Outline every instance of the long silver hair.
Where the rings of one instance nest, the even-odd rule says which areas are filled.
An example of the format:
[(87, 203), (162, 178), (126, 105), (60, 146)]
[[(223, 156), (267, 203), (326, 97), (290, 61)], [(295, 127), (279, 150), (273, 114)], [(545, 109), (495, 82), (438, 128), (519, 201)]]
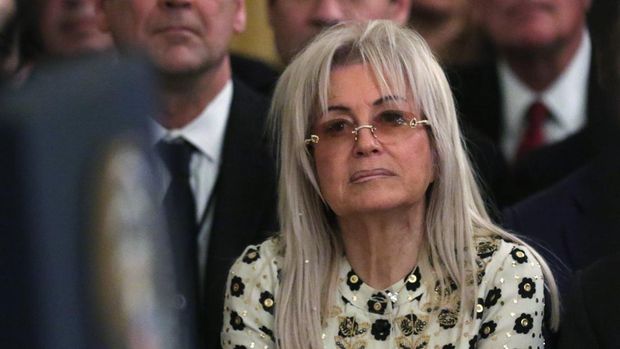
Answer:
[[(361, 63), (371, 67), (381, 89), (403, 95), (413, 95), (416, 109), (432, 123), (431, 143), (436, 169), (435, 181), (428, 190), (425, 223), (425, 242), (420, 253), (419, 262), (431, 264), (442, 289), (449, 277), (460, 289), (461, 310), (471, 314), (475, 306), (476, 283), (466, 282), (476, 268), (474, 236), (495, 235), (507, 240), (525, 243), (493, 223), (486, 210), (461, 136), (452, 94), (444, 73), (422, 38), (415, 32), (384, 20), (363, 23), (344, 23), (333, 27), (320, 35), (297, 56), (284, 72), (276, 87), (270, 115), (274, 131), (278, 138), (279, 172), (279, 213), (281, 225), (281, 242), (284, 253), (281, 284), (276, 294), (278, 298), (275, 332), (280, 348), (322, 348), (321, 335), (322, 323), (332, 302), (337, 285), (338, 262), (343, 254), (343, 245), (335, 222), (320, 192), (311, 150), (303, 143), (316, 119), (326, 108), (331, 70), (338, 66)], [(556, 285), (547, 264), (533, 251), (542, 267), (548, 289), (553, 298), (552, 328), (557, 327), (559, 310)]]

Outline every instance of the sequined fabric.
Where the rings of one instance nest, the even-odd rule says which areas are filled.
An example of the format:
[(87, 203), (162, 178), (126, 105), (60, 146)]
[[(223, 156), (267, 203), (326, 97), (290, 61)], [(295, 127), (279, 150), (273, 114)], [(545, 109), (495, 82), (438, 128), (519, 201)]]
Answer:
[[(405, 349), (439, 348), (543, 348), (542, 327), (544, 303), (544, 284), (540, 266), (526, 247), (491, 237), (476, 239), (478, 269), (472, 275), (470, 282), (477, 282), (479, 286), (474, 317), (459, 313), (459, 290), (453, 282), (446, 280), (443, 288), (437, 282), (431, 282), (432, 271), (417, 267), (401, 280), (385, 290), (377, 290), (366, 284), (343, 257), (341, 263), (337, 302), (330, 309), (321, 338), (326, 349), (396, 348)], [(262, 349), (275, 348), (274, 327), (274, 311), (278, 303), (278, 287), (282, 257), (276, 240), (272, 239), (257, 246), (250, 246), (231, 268), (225, 302), (224, 325), (222, 332), (222, 348), (231, 349), (257, 348)], [(439, 292), (451, 301), (443, 306), (436, 306)]]

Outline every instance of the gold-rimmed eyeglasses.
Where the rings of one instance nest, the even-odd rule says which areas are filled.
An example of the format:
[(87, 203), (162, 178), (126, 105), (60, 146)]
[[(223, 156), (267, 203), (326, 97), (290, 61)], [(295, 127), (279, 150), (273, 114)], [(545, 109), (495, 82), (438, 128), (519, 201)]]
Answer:
[(390, 143), (395, 142), (405, 136), (409, 129), (413, 129), (420, 125), (426, 126), (430, 126), (429, 120), (416, 118), (415, 114), (410, 112), (398, 110), (387, 110), (381, 112), (374, 117), (371, 124), (357, 125), (348, 118), (335, 118), (318, 125), (310, 136), (304, 140), (306, 145), (315, 145), (319, 143), (331, 146), (338, 146), (358, 140), (360, 131), (367, 128), (371, 133), (373, 137), (379, 140), (383, 143)]

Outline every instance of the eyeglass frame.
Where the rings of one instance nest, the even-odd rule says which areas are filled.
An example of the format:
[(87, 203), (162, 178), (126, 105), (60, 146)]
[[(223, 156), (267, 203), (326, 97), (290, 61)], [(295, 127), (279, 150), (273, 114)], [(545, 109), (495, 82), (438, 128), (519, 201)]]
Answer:
[[(354, 142), (357, 142), (359, 137), (359, 131), (365, 128), (369, 129), (374, 138), (378, 139), (376, 134), (377, 126), (370, 124), (364, 124), (356, 127), (350, 132), (355, 135), (354, 137)], [(415, 116), (408, 122), (408, 126), (412, 129), (416, 128), (418, 125), (422, 125), (431, 127), (432, 125), (428, 119), (422, 119), (418, 120)], [(309, 138), (303, 140), (306, 145), (318, 144), (320, 140), (319, 135), (311, 134)]]

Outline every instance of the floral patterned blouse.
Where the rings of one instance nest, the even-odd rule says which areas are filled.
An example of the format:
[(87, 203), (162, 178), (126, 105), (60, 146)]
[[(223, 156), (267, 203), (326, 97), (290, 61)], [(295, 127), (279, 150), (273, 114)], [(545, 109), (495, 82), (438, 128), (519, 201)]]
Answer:
[[(402, 280), (385, 290), (377, 290), (364, 283), (351, 267), (344, 256), (341, 261), (340, 280), (336, 304), (332, 307), (321, 337), (325, 348), (352, 349), (392, 348), (405, 349), (504, 348), (544, 348), (542, 329), (544, 302), (544, 282), (540, 266), (526, 247), (496, 238), (477, 238), (477, 280), (479, 287), (474, 319), (459, 314), (458, 293), (454, 284), (444, 291), (453, 299), (452, 305), (432, 310), (431, 303), (440, 291), (439, 287), (425, 282), (432, 271), (417, 267)], [(277, 305), (278, 276), (282, 259), (276, 239), (270, 239), (260, 245), (248, 247), (231, 269), (225, 298), (224, 325), (222, 332), (222, 347), (234, 349), (260, 349), (275, 348), (274, 327), (274, 309)]]

